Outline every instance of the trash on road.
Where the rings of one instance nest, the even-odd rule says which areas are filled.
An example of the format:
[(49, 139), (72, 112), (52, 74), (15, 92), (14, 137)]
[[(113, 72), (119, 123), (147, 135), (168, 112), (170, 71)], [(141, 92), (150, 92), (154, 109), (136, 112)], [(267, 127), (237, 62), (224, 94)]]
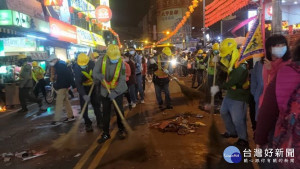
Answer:
[(39, 157), (44, 155), (47, 153), (41, 152), (37, 152), (33, 154), (30, 154), (26, 157), (21, 158), (23, 159), (23, 161), (31, 160), (31, 159)]
[(46, 154), (45, 152), (37, 152), (34, 150), (27, 150), (29, 151), (24, 151), (15, 153), (15, 157), (22, 159), (24, 161), (25, 161), (35, 158), (42, 156)]
[(207, 125), (205, 123), (198, 121), (197, 117), (198, 118), (203, 118), (204, 116), (199, 114), (195, 115), (190, 113), (191, 112), (187, 112), (179, 115), (170, 120), (165, 120), (161, 122), (156, 122), (151, 124), (149, 128), (153, 128), (157, 129), (162, 132), (177, 132), (178, 135), (185, 135), (191, 133), (195, 133), (199, 127), (204, 127)]
[(4, 162), (8, 162), (12, 159), (10, 157), (4, 157)]
[(81, 156), (81, 154), (79, 153), (74, 156), (76, 158)]

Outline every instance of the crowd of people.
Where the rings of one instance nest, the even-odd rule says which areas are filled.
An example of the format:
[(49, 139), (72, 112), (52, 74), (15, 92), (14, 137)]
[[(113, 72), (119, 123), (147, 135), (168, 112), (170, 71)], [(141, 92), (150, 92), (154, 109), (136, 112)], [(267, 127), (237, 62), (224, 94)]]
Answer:
[[(251, 59), (240, 64), (236, 64), (239, 57), (241, 46), (236, 43), (234, 39), (227, 38), (220, 43), (213, 44), (210, 49), (200, 49), (194, 52), (178, 52), (174, 54), (169, 47), (164, 47), (162, 51), (143, 56), (133, 47), (122, 53), (117, 45), (109, 45), (106, 54), (102, 56), (96, 52), (88, 54), (82, 53), (78, 55), (76, 61), (72, 64), (62, 61), (53, 53), (47, 61), (51, 67), (51, 80), (57, 93), (55, 115), (52, 124), (55, 125), (60, 122), (64, 106), (67, 114), (66, 122), (75, 120), (69, 99), (70, 88), (78, 91), (79, 95), (81, 108), (84, 107), (85, 102), (91, 102), (95, 114), (98, 127), (104, 131), (99, 143), (103, 143), (110, 138), (109, 129), (113, 100), (117, 103), (120, 110), (124, 114), (123, 98), (126, 97), (129, 109), (135, 108), (137, 104), (145, 104), (145, 81), (151, 77), (154, 84), (157, 103), (160, 109), (172, 109), (173, 107), (169, 90), (169, 81), (173, 74), (184, 77), (191, 77), (192, 83), (191, 87), (206, 93), (206, 103), (200, 103), (200, 109), (204, 104), (210, 103), (211, 97), (215, 97), (215, 104), (220, 106), (220, 113), (225, 125), (226, 132), (221, 135), (225, 138), (238, 138), (236, 145), (248, 147), (247, 120), (247, 115), (249, 111), (254, 133), (254, 140), (258, 147), (264, 149), (268, 147), (295, 148), (295, 152), (299, 153), (299, 145), (300, 109), (299, 104), (300, 86), (300, 41), (298, 41), (291, 51), (285, 37), (281, 35), (273, 35), (266, 40), (266, 53), (264, 57), (257, 59)], [(26, 98), (36, 102), (42, 107), (42, 101), (37, 97), (40, 90), (45, 96), (45, 83), (44, 76), (45, 72), (37, 64), (21, 56), (18, 63), (22, 68), (20, 75), (20, 99), (23, 112), (27, 111)], [(124, 139), (126, 135), (125, 129), (117, 112), (118, 135), (120, 139)], [(92, 122), (88, 116), (88, 112), (86, 109), (83, 116), (87, 132), (93, 131)], [(33, 86), (31, 76), (36, 83), (34, 90), (35, 97), (29, 96), (29, 91)], [(165, 102), (162, 98), (163, 92), (165, 96)], [(175, 59), (176, 67), (172, 64)], [(92, 94), (88, 94), (92, 88)]]

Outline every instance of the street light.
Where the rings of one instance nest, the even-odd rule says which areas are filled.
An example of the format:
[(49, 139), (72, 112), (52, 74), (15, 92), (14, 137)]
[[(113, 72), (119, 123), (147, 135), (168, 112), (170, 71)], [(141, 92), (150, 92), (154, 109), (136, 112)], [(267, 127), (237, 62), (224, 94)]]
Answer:
[(166, 35), (169, 35), (170, 33), (170, 31), (166, 31)]
[(148, 42), (149, 41), (145, 40), (145, 44), (148, 44)]

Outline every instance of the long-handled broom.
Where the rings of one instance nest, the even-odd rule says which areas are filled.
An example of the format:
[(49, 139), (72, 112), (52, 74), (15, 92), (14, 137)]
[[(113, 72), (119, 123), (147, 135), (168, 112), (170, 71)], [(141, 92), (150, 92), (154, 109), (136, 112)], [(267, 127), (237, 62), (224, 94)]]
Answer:
[[(206, 163), (206, 168), (209, 169), (213, 169), (217, 168), (217, 165), (220, 159), (220, 157), (222, 153), (222, 143), (217, 126), (215, 121), (214, 114), (214, 99), (215, 95), (213, 94), (211, 94), (210, 113), (211, 124), (210, 126), (208, 135), (209, 139), (208, 147), (209, 151), (206, 157), (207, 165)], [(215, 86), (216, 82), (216, 74), (217, 74), (216, 70), (217, 62), (214, 62), (214, 71), (213, 86)]]
[[(73, 146), (72, 142), (77, 139), (73, 139), (74, 136), (77, 132), (81, 121), (83, 117), (84, 111), (85, 111), (87, 107), (89, 102), (86, 101), (80, 113), (80, 115), (78, 119), (77, 119), (75, 123), (72, 127), (70, 131), (66, 134), (59, 137), (58, 139), (53, 142), (52, 146), (54, 149), (61, 150), (63, 148), (72, 148), (69, 146)], [(94, 88), (94, 84), (93, 84), (90, 89), (88, 95), (90, 97)]]
[[(139, 136), (135, 135), (135, 134), (125, 118), (118, 105), (114, 98), (112, 101), (116, 109), (118, 114), (120, 117), (128, 135), (127, 138), (123, 144), (126, 145), (126, 152), (122, 152), (122, 155), (126, 155), (131, 154), (137, 157), (142, 156), (144, 156), (146, 153), (146, 147), (144, 143), (139, 139)], [(111, 93), (110, 89), (108, 86), (106, 81), (104, 80), (102, 80), (102, 81), (106, 88), (109, 94)]]

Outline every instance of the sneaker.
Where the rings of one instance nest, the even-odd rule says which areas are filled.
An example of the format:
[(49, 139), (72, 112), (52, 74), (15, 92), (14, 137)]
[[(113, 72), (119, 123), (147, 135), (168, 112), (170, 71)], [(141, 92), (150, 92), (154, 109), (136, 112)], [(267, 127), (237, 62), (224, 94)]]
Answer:
[(236, 138), (239, 137), (235, 134), (232, 134), (234, 135), (227, 133), (229, 132), (226, 132), (220, 135), (224, 138)]
[(124, 130), (119, 130), (117, 134), (118, 138), (121, 140), (125, 139), (126, 138), (126, 134)]
[(130, 105), (131, 104), (127, 103), (124, 105), (126, 107)]
[(136, 103), (132, 103), (132, 108), (135, 108), (136, 107)]
[(169, 105), (165, 108), (168, 109), (173, 109), (173, 106)]
[(248, 141), (242, 139), (238, 139), (238, 140), (235, 144), (235, 145), (248, 148), (249, 146), (249, 145)]
[(92, 125), (86, 125), (85, 128), (86, 132), (93, 132), (93, 128)]
[(141, 100), (141, 103), (144, 104), (146, 102), (143, 100)]
[(67, 118), (64, 120), (62, 121), (65, 122), (71, 122), (75, 120), (75, 117), (73, 115), (71, 118)]
[(110, 139), (110, 135), (106, 134), (102, 134), (101, 138), (97, 141), (100, 145), (101, 144), (105, 142), (109, 139)]

